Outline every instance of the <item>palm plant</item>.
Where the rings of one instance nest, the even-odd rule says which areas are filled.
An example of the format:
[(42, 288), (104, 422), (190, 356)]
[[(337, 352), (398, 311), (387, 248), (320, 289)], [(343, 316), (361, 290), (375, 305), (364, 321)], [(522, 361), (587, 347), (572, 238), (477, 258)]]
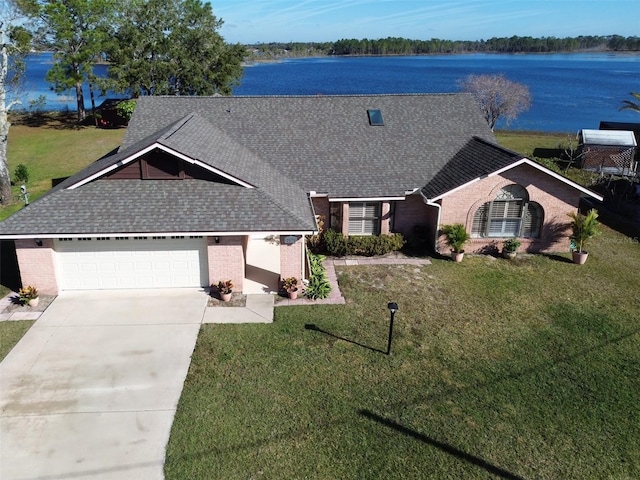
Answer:
[(447, 243), (454, 253), (459, 253), (463, 252), (464, 245), (470, 238), (470, 236), (463, 225), (458, 223), (459, 224), (447, 225), (442, 225), (441, 230), (442, 234), (445, 235)]
[(572, 220), (571, 225), (572, 233), (570, 237), (572, 248), (577, 252), (582, 253), (584, 250), (585, 244), (592, 238), (599, 233), (599, 228), (598, 213), (596, 209), (592, 209), (585, 215), (578, 213), (572, 212), (568, 214)]
[[(632, 110), (640, 113), (640, 103), (637, 103), (630, 100), (623, 100), (623, 106), (618, 110)], [(630, 96), (631, 95), (638, 100), (640, 100), (640, 93), (630, 92)]]

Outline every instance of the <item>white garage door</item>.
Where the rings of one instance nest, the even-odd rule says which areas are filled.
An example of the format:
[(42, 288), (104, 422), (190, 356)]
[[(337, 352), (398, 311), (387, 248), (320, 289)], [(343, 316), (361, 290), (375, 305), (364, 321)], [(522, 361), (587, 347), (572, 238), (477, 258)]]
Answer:
[(66, 290), (136, 288), (188, 287), (206, 286), (208, 282), (206, 238), (197, 237), (93, 237), (91, 238), (66, 238), (56, 240), (54, 244), (57, 254), (57, 264), (61, 289)]

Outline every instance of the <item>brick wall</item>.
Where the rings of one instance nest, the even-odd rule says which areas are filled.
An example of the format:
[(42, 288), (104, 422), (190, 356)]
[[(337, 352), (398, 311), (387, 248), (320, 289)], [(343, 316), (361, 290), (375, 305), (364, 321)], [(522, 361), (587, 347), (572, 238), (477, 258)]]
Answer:
[(55, 263), (55, 253), (53, 249), (53, 239), (42, 239), (42, 246), (38, 246), (34, 239), (20, 239), (15, 241), (17, 258), (23, 286), (35, 286), (40, 293), (50, 295), (57, 295), (59, 292), (59, 287), (56, 276)]
[(221, 280), (226, 280), (230, 279), (234, 284), (234, 291), (238, 292), (242, 292), (245, 273), (245, 260), (246, 238), (243, 236), (219, 236), (219, 243), (215, 243), (215, 237), (207, 237), (207, 248), (209, 279), (209, 284), (216, 284)]
[[(580, 196), (579, 191), (552, 177), (528, 165), (521, 165), (498, 176), (488, 177), (473, 184), (442, 199), (442, 211), (441, 224), (463, 223), (470, 233), (476, 209), (486, 202), (494, 200), (500, 189), (507, 185), (518, 184), (526, 188), (530, 201), (539, 203), (543, 210), (543, 224), (540, 239), (522, 239), (521, 251), (540, 252), (566, 251), (569, 249), (568, 228), (569, 219), (566, 214), (577, 209)], [(466, 252), (478, 252), (499, 250), (502, 246), (499, 238), (474, 238), (465, 247)], [(439, 250), (443, 254), (449, 250), (444, 241), (444, 237), (440, 237)]]
[(421, 226), (426, 228), (431, 225), (435, 225), (437, 214), (437, 210), (433, 207), (426, 205), (421, 194), (414, 194), (406, 197), (405, 201), (397, 201), (395, 204), (395, 209), (393, 225), (393, 231), (401, 233), (406, 237), (410, 236), (414, 231), (414, 227)]
[[(280, 236), (280, 272), (281, 278), (295, 277), (299, 280), (303, 278), (303, 264), (302, 255), (304, 238), (301, 236)], [(291, 243), (287, 242), (294, 239), (295, 237), (295, 242)]]
[(312, 197), (312, 203), (316, 216), (324, 216), (324, 228), (326, 229), (330, 227), (330, 205), (329, 201), (327, 197)]

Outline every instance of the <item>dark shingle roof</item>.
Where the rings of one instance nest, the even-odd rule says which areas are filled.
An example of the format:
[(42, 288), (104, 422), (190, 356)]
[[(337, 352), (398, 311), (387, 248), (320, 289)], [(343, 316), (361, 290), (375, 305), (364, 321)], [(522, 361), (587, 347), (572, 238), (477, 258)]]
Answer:
[[(473, 97), (466, 94), (282, 97), (140, 97), (122, 145), (117, 153), (99, 160), (59, 185), (49, 193), (0, 225), (0, 235), (36, 234), (181, 232), (198, 231), (309, 231), (315, 227), (308, 192), (326, 193), (333, 198), (397, 197), (421, 187), (430, 194), (459, 186), (478, 170), (508, 160), (506, 154), (490, 151), (494, 137), (483, 118)], [(95, 180), (91, 177), (156, 144), (176, 151), (254, 187), (250, 188), (193, 180), (173, 181)], [(384, 120), (384, 126), (369, 125), (367, 109), (380, 109)], [(93, 181), (72, 189), (68, 187), (88, 180)]]
[[(280, 172), (286, 174), (305, 190), (326, 193), (333, 197), (399, 196), (410, 190), (423, 186), (475, 135), (494, 142), (494, 137), (483, 118), (473, 97), (466, 94), (428, 94), (424, 95), (335, 96), (295, 97), (146, 97), (140, 99), (123, 143), (125, 148), (139, 141), (155, 131), (193, 112), (205, 119), (221, 133), (218, 144), (221, 151), (239, 145)], [(385, 126), (370, 126), (366, 110), (375, 108), (382, 110)], [(210, 151), (212, 162), (216, 161), (216, 151)]]
[(422, 189), (422, 193), (428, 198), (434, 198), (471, 181), (506, 167), (522, 159), (522, 155), (476, 137), (467, 141), (467, 142), (446, 164), (441, 170), (436, 173)]
[(261, 190), (197, 180), (170, 181), (154, 180), (98, 180), (76, 189), (59, 190), (24, 208), (0, 224), (0, 234), (25, 235), (87, 234), (168, 232), (285, 231), (313, 230), (314, 226), (312, 216), (305, 224), (283, 209), (271, 206), (270, 200)]

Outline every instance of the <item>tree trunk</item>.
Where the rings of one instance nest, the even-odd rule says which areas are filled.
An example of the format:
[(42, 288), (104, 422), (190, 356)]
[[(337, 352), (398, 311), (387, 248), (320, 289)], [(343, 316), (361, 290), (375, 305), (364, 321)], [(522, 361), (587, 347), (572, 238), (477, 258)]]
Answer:
[(8, 134), (10, 125), (6, 110), (0, 105), (0, 203), (6, 205), (12, 203), (13, 198), (10, 177), (10, 173), (8, 167), (7, 148)]
[(8, 117), (8, 108), (6, 102), (6, 85), (8, 69), (8, 54), (5, 42), (5, 31), (0, 29), (0, 130), (0, 204), (6, 205), (12, 202), (12, 193), (10, 177), (10, 173), (8, 168), (7, 147), (8, 136), (10, 125)]
[(83, 93), (82, 82), (77, 82), (75, 86), (76, 92), (77, 101), (77, 105), (78, 123), (80, 123), (84, 121), (86, 117), (86, 113), (84, 103), (84, 98)]
[(89, 82), (89, 86), (91, 105), (91, 110), (94, 121), (95, 126), (97, 127), (99, 126), (98, 119), (96, 115), (96, 111), (94, 93), (93, 86), (91, 82)]

